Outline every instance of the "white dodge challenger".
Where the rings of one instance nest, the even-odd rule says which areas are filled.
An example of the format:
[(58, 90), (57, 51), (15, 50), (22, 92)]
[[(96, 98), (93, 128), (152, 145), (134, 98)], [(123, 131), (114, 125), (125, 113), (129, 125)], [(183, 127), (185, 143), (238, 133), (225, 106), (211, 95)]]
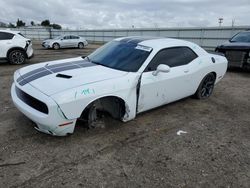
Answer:
[(11, 89), (11, 93), (12, 99), (16, 107), (36, 124), (35, 128), (39, 131), (53, 135), (62, 136), (73, 133), (77, 121), (86, 121), (90, 127), (94, 127), (104, 113), (110, 115), (114, 118), (125, 122), (135, 118), (137, 114), (156, 107), (193, 95), (200, 99), (205, 99), (211, 95), (215, 84), (221, 80), (226, 72), (228, 63), (225, 57), (208, 53), (196, 44), (181, 40), (165, 38), (135, 37), (117, 38), (98, 49), (88, 56), (48, 62), (36, 64), (19, 69), (14, 74), (14, 82)]

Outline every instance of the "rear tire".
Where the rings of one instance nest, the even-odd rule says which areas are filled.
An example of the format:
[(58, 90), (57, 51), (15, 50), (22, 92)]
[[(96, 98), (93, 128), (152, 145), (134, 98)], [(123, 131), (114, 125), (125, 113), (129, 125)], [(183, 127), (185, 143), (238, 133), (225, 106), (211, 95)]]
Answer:
[(214, 89), (214, 85), (216, 78), (215, 74), (211, 73), (210, 73), (206, 75), (201, 82), (194, 96), (196, 97), (194, 98), (201, 99), (205, 99), (212, 95), (213, 89)]
[(8, 59), (11, 64), (17, 65), (24, 64), (26, 60), (26, 56), (24, 51), (20, 50), (14, 50), (10, 52), (8, 56)]
[(54, 50), (56, 50), (60, 49), (60, 45), (58, 43), (54, 43), (52, 46)]

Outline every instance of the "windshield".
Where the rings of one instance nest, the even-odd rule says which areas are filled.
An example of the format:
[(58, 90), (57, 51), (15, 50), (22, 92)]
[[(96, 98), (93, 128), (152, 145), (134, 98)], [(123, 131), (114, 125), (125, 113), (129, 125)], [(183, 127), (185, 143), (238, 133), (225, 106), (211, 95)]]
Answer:
[(59, 39), (63, 36), (58, 36), (53, 39)]
[(152, 48), (140, 45), (130, 42), (113, 41), (106, 44), (92, 53), (88, 57), (91, 62), (105, 66), (111, 68), (123, 71), (132, 72), (136, 72), (147, 58), (151, 52)]
[(229, 41), (234, 42), (250, 42), (250, 32), (242, 32), (237, 34)]

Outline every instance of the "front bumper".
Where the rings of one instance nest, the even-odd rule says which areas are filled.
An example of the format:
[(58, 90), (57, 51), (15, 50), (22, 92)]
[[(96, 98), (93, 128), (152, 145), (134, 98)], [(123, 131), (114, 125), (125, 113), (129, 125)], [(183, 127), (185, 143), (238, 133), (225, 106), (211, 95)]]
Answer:
[[(17, 108), (26, 116), (38, 125), (35, 128), (39, 131), (56, 136), (64, 136), (68, 134), (72, 134), (74, 130), (76, 121), (76, 119), (74, 119), (70, 120), (65, 118), (61, 110), (54, 100), (47, 96), (42, 93), (30, 85), (26, 83), (25, 87), (19, 87), (17, 83), (13, 83), (11, 89), (11, 96), (14, 103)], [(16, 86), (19, 90), (20, 90), (33, 97), (42, 101), (47, 105), (48, 109), (48, 114), (44, 113), (41, 112), (35, 109), (21, 99), (17, 94)]]
[(48, 44), (49, 43), (44, 42), (43, 41), (42, 46), (47, 49), (52, 47)]
[(214, 50), (217, 52), (223, 53), (227, 59), (228, 61), (228, 66), (230, 67), (234, 67), (243, 68), (250, 67), (250, 50), (239, 49), (229, 48), (222, 48), (218, 47)]

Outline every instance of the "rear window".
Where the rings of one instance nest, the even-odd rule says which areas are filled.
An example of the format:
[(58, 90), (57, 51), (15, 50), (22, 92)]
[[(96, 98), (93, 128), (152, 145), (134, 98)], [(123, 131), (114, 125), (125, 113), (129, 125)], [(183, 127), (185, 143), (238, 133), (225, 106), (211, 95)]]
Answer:
[(9, 40), (13, 38), (14, 36), (14, 34), (5, 32), (0, 32), (0, 40)]
[(71, 39), (79, 39), (79, 37), (77, 36), (71, 36)]
[(19, 33), (17, 34), (21, 36), (25, 38), (26, 38), (23, 34)]

